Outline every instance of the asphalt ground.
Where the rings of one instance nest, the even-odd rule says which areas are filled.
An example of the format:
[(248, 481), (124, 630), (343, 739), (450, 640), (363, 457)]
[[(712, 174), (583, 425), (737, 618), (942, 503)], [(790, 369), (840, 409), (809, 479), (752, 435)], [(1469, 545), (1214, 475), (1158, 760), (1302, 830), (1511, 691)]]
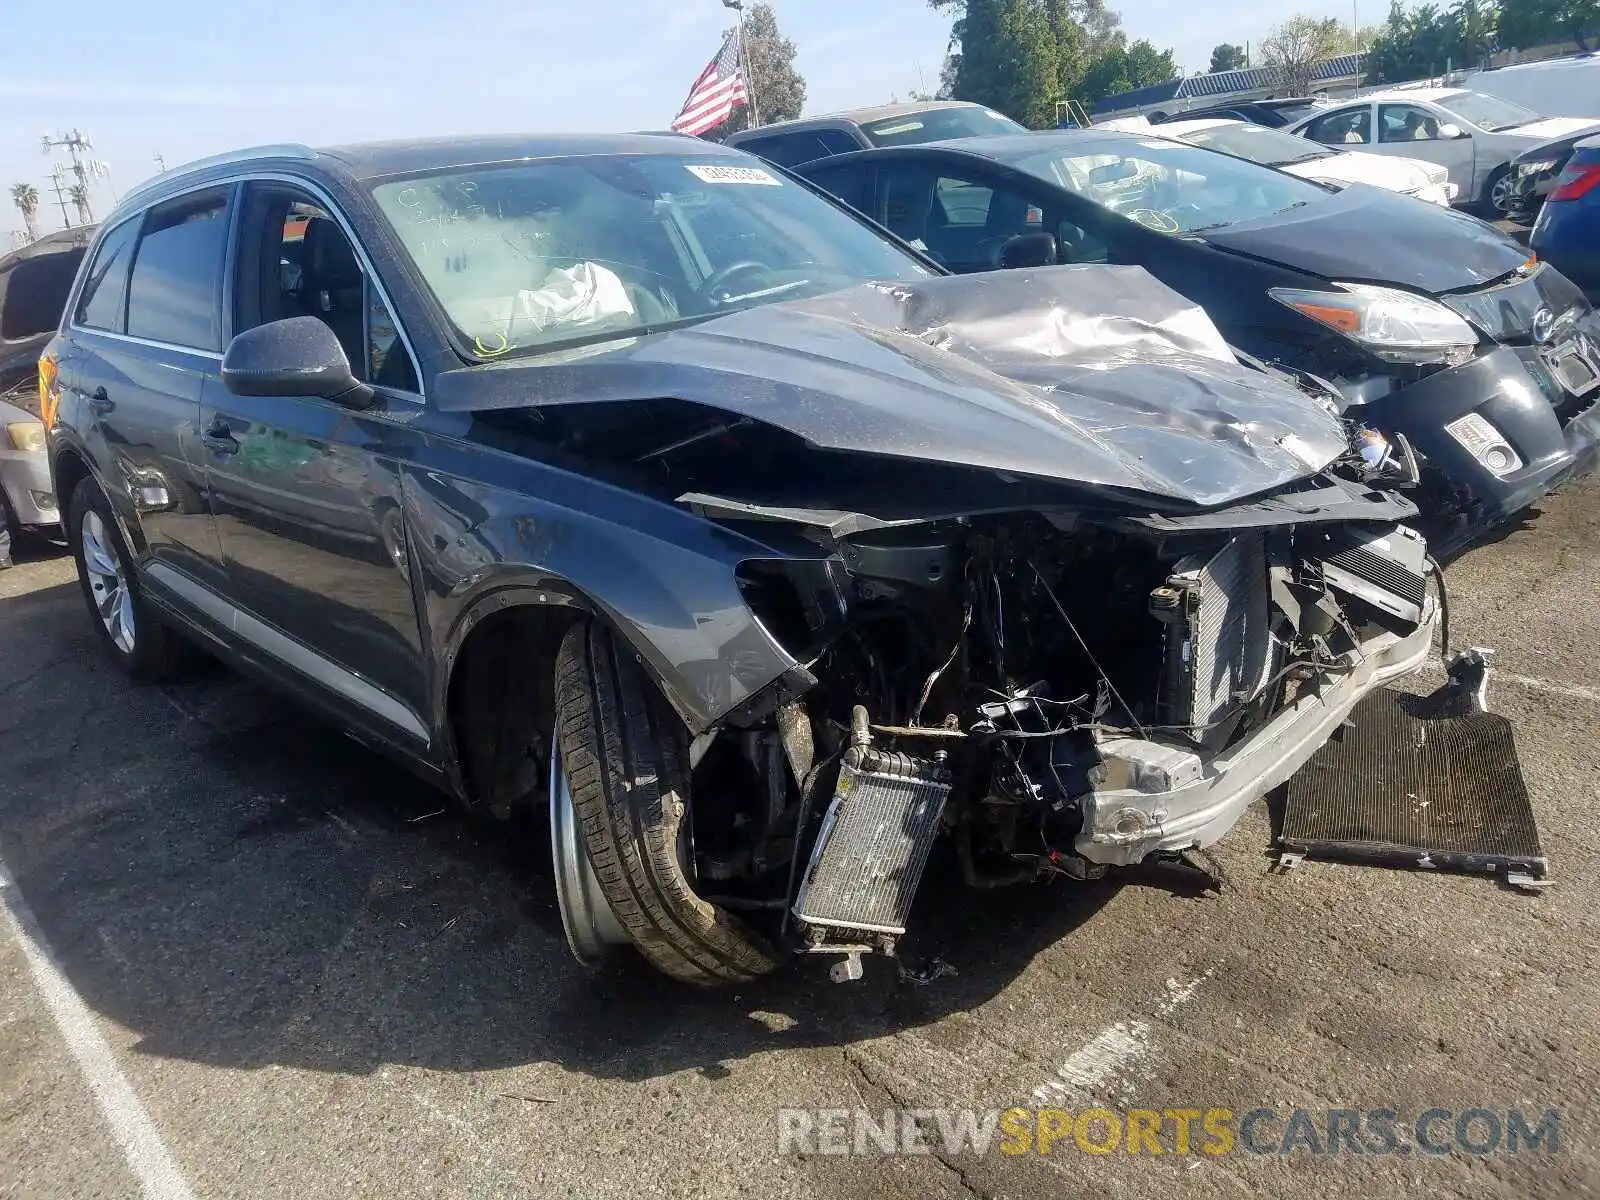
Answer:
[[(936, 867), (918, 900), (910, 949), (956, 971), (918, 984), (877, 960), (858, 984), (831, 984), (819, 963), (733, 993), (683, 993), (628, 958), (594, 971), (575, 964), (564, 946), (541, 829), (473, 820), (337, 733), (218, 667), (183, 685), (134, 689), (102, 660), (66, 556), (43, 550), (0, 578), (0, 982), (0, 1197), (698, 1196), (792, 1197), (1496, 1196), (1600, 1196), (1600, 500), (1592, 482), (1551, 498), (1531, 519), (1450, 566), (1456, 640), (1498, 649), (1490, 703), (1512, 720), (1555, 886), (1528, 896), (1477, 878), (1317, 863), (1274, 874), (1268, 806), (1256, 805), (1215, 854), (1228, 883), (1218, 896), (1171, 872), (1104, 884), (973, 893)], [(1273, 1109), (1253, 1141), (1272, 1147), (1303, 1107), (1326, 1133), (1327, 1109), (1396, 1109), (1403, 1125), (1430, 1108), (1558, 1114), (1559, 1144), (1519, 1152), (1350, 1154), (1170, 1153), (1085, 1153), (1069, 1135), (1048, 1153), (827, 1154), (828, 1138), (779, 1151), (779, 1108), (1002, 1108), (1042, 1103), (1067, 1109)]]

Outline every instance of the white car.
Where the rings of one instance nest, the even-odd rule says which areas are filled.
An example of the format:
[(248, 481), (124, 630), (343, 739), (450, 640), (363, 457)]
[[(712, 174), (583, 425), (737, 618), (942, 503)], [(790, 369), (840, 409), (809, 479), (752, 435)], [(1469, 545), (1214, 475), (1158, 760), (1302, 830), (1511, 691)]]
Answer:
[(1291, 132), (1339, 150), (1360, 149), (1371, 153), (1421, 159), (1445, 167), (1457, 189), (1457, 202), (1506, 213), (1512, 205), (1510, 160), (1530, 149), (1592, 127), (1600, 132), (1600, 117), (1545, 117), (1512, 102), (1464, 88), (1402, 87), (1372, 93), (1315, 114), (1292, 127)]
[(45, 427), (33, 413), (17, 404), (22, 395), (0, 394), (0, 521), (14, 537), (27, 530), (53, 534), (58, 531), (60, 516), (52, 489), (46, 446)]
[(1110, 128), (1150, 133), (1218, 151), (1318, 182), (1339, 186), (1361, 183), (1408, 195), (1442, 206), (1451, 206), (1457, 192), (1444, 167), (1417, 160), (1335, 150), (1279, 130), (1241, 121), (1215, 118), (1167, 121), (1154, 126), (1140, 118), (1102, 123), (1095, 128)]

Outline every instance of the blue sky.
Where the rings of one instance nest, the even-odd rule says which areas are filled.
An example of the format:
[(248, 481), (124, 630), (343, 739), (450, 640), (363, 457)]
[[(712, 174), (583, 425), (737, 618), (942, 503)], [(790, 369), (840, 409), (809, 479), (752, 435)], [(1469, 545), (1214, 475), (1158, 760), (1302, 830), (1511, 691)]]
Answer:
[[(39, 135), (76, 127), (94, 138), (95, 155), (111, 167), (110, 187), (97, 185), (96, 212), (107, 211), (112, 195), (153, 174), (158, 151), (170, 165), (223, 150), (278, 140), (325, 144), (360, 139), (473, 132), (658, 128), (668, 124), (732, 15), (715, 0), (481, 0), (447, 5), (414, 0), (74, 0), (0, 0), (0, 29), (10, 66), (0, 80), (0, 185), (25, 180), (40, 188), (42, 228), (59, 228), (59, 212), (46, 188), (50, 161), (39, 150)], [(796, 44), (809, 89), (808, 112), (883, 101), (936, 82), (950, 23), (921, 0), (774, 0), (782, 29)], [(1213, 43), (1258, 38), (1281, 17), (1302, 9), (1349, 19), (1349, 5), (1275, 0), (1241, 0), (1221, 19), (1214, 8), (1184, 0), (1128, 0), (1119, 6), (1129, 35), (1173, 47), (1185, 69), (1203, 70)], [(0, 234), (22, 223), (7, 196), (0, 199)], [(1378, 0), (1368, 0), (1368, 21), (1382, 17)]]

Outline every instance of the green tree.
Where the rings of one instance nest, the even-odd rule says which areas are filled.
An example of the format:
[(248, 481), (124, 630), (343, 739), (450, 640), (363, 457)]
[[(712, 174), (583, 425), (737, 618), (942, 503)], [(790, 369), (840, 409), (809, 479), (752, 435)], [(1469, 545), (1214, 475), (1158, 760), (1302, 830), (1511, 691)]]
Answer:
[(1092, 57), (1114, 46), (1119, 47), (1127, 40), (1122, 32), (1120, 15), (1105, 4), (1104, 0), (1065, 0), (1068, 15), (1081, 32), (1082, 49), (1085, 57)]
[(1158, 51), (1149, 41), (1140, 39), (1124, 47), (1115, 46), (1094, 57), (1087, 66), (1079, 92), (1079, 97), (1085, 105), (1090, 105), (1109, 95), (1170, 80), (1179, 74), (1171, 51)]
[(1262, 63), (1273, 70), (1279, 86), (1290, 94), (1304, 94), (1310, 92), (1314, 68), (1322, 61), (1348, 51), (1353, 46), (1350, 31), (1336, 19), (1296, 14), (1276, 28), (1261, 44)]
[(1374, 82), (1402, 82), (1442, 73), (1449, 67), (1473, 66), (1485, 62), (1504, 38), (1505, 10), (1497, 9), (1491, 0), (1460, 0), (1448, 11), (1428, 2), (1409, 8), (1396, 0), (1384, 25), (1378, 30), (1364, 64), (1364, 74)]
[(1556, 42), (1571, 40), (1586, 52), (1600, 31), (1600, 0), (1503, 0), (1499, 13), (1498, 29), (1502, 44), (1518, 48), (1529, 48)]
[(1238, 69), (1248, 66), (1248, 60), (1244, 48), (1233, 44), (1223, 43), (1213, 48), (1208, 71), (1214, 73)]
[(67, 194), (69, 200), (75, 205), (80, 225), (88, 225), (93, 223), (93, 216), (89, 189), (86, 184), (78, 183), (69, 186)]
[(28, 241), (32, 242), (38, 238), (37, 221), (37, 214), (39, 203), (39, 193), (33, 185), (25, 183), (17, 183), (11, 186), (10, 192), (13, 202), (22, 214)]
[[(780, 33), (772, 6), (768, 3), (756, 3), (749, 6), (745, 19), (745, 48), (747, 59), (747, 82), (753, 93), (761, 124), (797, 118), (803, 109), (806, 93), (805, 81), (795, 68), (796, 46)], [(750, 127), (750, 107), (737, 107), (727, 121), (706, 135), (709, 139), (718, 140), (730, 134)]]
[(1036, 129), (1054, 125), (1054, 103), (1069, 96), (1077, 76), (1078, 43), (1070, 7), (1050, 0), (929, 0), (933, 8), (953, 12), (952, 49), (948, 65), (951, 96), (981, 103)]

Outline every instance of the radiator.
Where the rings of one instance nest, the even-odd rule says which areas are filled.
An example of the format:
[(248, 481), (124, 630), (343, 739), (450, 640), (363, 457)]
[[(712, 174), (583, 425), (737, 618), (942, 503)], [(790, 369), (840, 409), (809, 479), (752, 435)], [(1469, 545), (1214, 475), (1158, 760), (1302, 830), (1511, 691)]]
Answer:
[(1216, 725), (1259, 693), (1270, 677), (1273, 662), (1265, 538), (1260, 532), (1238, 535), (1212, 557), (1191, 556), (1180, 561), (1168, 583), (1182, 593), (1184, 619), (1168, 624), (1162, 697), (1165, 723), (1186, 728), (1197, 741), (1208, 742), (1207, 727)]
[(853, 747), (845, 754), (833, 800), (826, 814), (794, 906), (795, 915), (810, 924), (896, 934), (902, 933), (951, 787), (948, 771), (940, 765), (869, 748)]

